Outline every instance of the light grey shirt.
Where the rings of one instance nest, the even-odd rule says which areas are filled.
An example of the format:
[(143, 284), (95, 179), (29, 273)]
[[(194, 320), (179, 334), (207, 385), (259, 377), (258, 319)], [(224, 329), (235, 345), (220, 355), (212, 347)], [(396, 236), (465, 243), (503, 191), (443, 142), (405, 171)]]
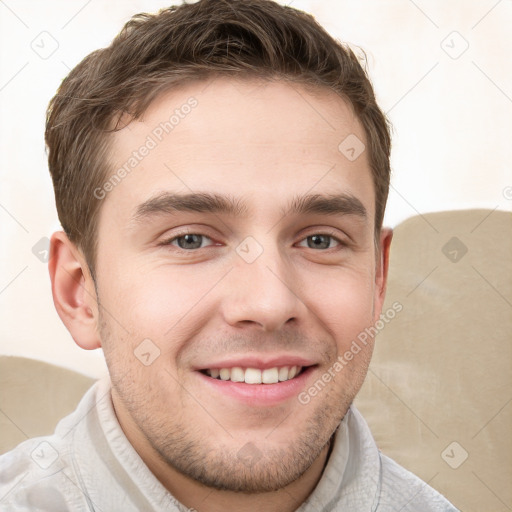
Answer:
[[(53, 435), (28, 440), (0, 457), (0, 511), (60, 512), (65, 511), (109, 512), (162, 511), (182, 512), (189, 510), (177, 501), (154, 476), (128, 441), (119, 424), (112, 405), (109, 380), (96, 382), (84, 396), (74, 412), (60, 421)], [(297, 511), (304, 512), (348, 511), (353, 512), (396, 512), (457, 511), (446, 499), (414, 475), (380, 453), (365, 421), (352, 404), (337, 430), (331, 454), (318, 485)]]

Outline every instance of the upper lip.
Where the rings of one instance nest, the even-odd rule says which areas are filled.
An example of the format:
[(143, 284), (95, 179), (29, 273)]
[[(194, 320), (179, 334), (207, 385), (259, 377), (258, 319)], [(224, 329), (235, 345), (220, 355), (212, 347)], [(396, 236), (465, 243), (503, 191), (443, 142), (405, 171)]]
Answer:
[(286, 355), (272, 356), (256, 355), (252, 355), (238, 356), (234, 356), (218, 360), (213, 360), (204, 365), (199, 365), (194, 368), (196, 370), (216, 369), (237, 367), (248, 368), (266, 369), (270, 368), (289, 366), (300, 366), (304, 367), (316, 364), (314, 361), (305, 357), (296, 355)]

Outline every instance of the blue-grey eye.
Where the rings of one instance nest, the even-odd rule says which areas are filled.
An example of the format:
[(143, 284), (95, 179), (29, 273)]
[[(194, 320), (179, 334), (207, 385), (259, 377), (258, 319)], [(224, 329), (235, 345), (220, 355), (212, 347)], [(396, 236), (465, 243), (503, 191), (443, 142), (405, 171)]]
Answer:
[(303, 240), (307, 240), (307, 248), (318, 249), (328, 249), (332, 247), (330, 242), (336, 242), (333, 246), (339, 243), (335, 238), (329, 235), (316, 234), (307, 237)]
[(207, 238), (202, 235), (194, 234), (186, 234), (175, 238), (173, 241), (176, 241), (178, 246), (182, 249), (197, 249), (202, 247), (203, 238)]

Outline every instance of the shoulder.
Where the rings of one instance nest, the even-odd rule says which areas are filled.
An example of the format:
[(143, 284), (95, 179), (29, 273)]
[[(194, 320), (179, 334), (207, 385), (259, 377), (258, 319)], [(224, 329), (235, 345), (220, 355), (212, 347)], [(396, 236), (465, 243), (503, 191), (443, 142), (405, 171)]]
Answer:
[(90, 406), (91, 397), (94, 386), (85, 395), (76, 410), (60, 421), (53, 435), (38, 437), (26, 440), (10, 451), (0, 456), (0, 510), (6, 510), (27, 511), (31, 510), (48, 511), (63, 510), (80, 510), (87, 509), (83, 494), (75, 483), (77, 479), (73, 461), (73, 439), (72, 426), (77, 424), (84, 413), (83, 409)]
[(0, 456), (0, 508), (6, 506), (8, 510), (24, 511), (35, 510), (45, 511), (82, 509), (84, 505), (79, 492), (73, 484), (74, 478), (72, 466), (69, 459), (65, 442), (55, 436), (47, 436), (27, 440), (19, 445), (14, 449)]
[(401, 512), (457, 512), (457, 510), (447, 499), (421, 479), (385, 455), (380, 452), (381, 466), (381, 485), (379, 505), (377, 510), (381, 511), (390, 510), (396, 510), (397, 503), (401, 503)]
[(361, 481), (365, 481), (365, 488), (368, 488), (368, 482), (372, 483), (372, 491), (375, 497), (371, 509), (380, 512), (428, 512), (456, 512), (457, 510), (446, 498), (418, 477), (381, 452), (377, 446), (366, 422), (356, 407), (352, 404), (348, 418), (349, 431), (351, 435), (350, 448), (355, 450), (358, 460)]

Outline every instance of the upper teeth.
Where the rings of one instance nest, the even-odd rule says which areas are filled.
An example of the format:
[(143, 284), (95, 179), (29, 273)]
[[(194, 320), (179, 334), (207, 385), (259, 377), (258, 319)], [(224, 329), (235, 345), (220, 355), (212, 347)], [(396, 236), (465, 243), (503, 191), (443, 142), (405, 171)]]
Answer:
[(262, 370), (255, 368), (246, 368), (238, 367), (214, 369), (207, 369), (206, 373), (213, 378), (219, 378), (222, 380), (230, 380), (234, 382), (244, 382), (250, 384), (272, 384), (292, 379), (299, 374), (302, 369), (302, 366), (284, 366), (282, 367), (275, 367)]

